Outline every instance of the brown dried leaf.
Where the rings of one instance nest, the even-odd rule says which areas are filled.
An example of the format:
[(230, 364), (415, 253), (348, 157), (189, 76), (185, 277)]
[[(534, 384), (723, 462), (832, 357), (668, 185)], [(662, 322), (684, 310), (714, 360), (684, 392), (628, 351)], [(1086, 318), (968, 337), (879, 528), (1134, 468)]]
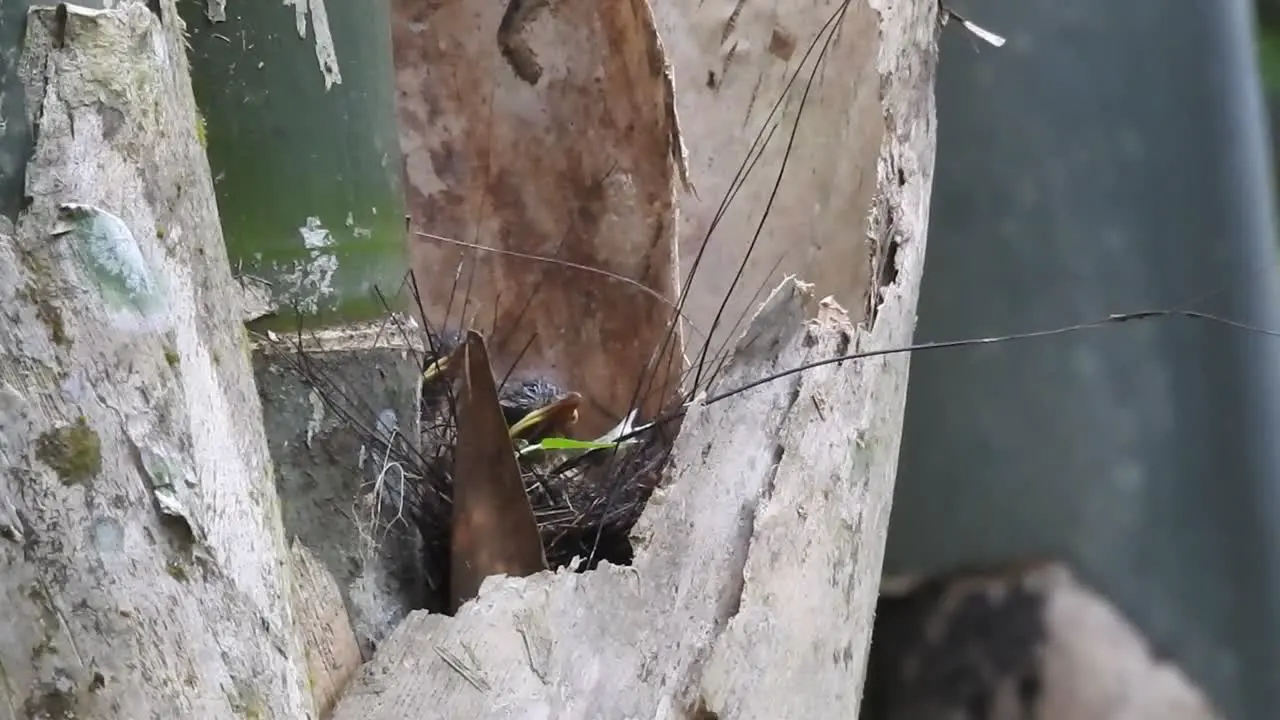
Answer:
[(457, 425), (454, 460), (451, 574), (451, 605), (454, 610), (477, 595), (481, 582), (490, 575), (526, 576), (547, 568), (541, 540), (523, 483), (501, 408), (484, 340), (477, 332), (469, 331), (464, 342), (458, 349), (462, 363), (451, 362), (450, 366), (461, 371), (463, 382), (456, 399)]
[(676, 298), (675, 198), (679, 145), (663, 50), (645, 0), (558, 0), (457, 0), (449, 3), (394, 0), (393, 46), (397, 72), (398, 112), (410, 210), (415, 229), (469, 243), (564, 261), (625, 277), (630, 283), (582, 269), (470, 249), (420, 237), (411, 237), (412, 257), (428, 322), (485, 329), (497, 373), (502, 376), (518, 358), (521, 370), (541, 374), (585, 396), (575, 435), (595, 438), (627, 414), (640, 377), (653, 377), (642, 411), (648, 414), (674, 398), (680, 369), (679, 336), (662, 358), (653, 357), (664, 340)]

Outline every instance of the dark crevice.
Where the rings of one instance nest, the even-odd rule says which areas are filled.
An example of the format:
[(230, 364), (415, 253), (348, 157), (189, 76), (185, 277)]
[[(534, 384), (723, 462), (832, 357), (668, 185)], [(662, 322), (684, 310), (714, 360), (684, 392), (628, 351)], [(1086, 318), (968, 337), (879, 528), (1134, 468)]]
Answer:
[(697, 704), (689, 715), (689, 720), (719, 720), (718, 714), (711, 711), (707, 708), (705, 698), (700, 697)]
[(536, 12), (548, 5), (548, 0), (508, 0), (507, 7), (500, 22), (496, 38), (500, 52), (516, 76), (530, 85), (537, 85), (543, 71), (535, 53), (523, 36), (524, 30)]
[(878, 286), (882, 289), (891, 286), (897, 281), (898, 275), (898, 267), (897, 258), (900, 245), (894, 238), (889, 238), (880, 269), (880, 274), (878, 280)]

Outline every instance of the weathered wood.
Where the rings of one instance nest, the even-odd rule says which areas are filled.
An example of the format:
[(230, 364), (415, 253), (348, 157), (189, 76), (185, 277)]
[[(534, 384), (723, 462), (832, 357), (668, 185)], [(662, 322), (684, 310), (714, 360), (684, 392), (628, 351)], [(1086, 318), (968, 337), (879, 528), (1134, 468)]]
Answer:
[[(429, 707), (438, 717), (677, 718), (856, 717), (892, 494), (909, 361), (903, 354), (814, 368), (690, 412), (684, 423), (665, 485), (654, 496), (636, 530), (635, 566), (486, 580), (479, 597), (451, 618), (415, 613), (389, 638), (337, 706), (336, 720), (400, 720)], [(849, 299), (853, 317), (788, 281), (754, 319), (717, 387), (722, 390), (813, 359), (909, 343), (922, 265), (934, 152), (933, 80), (936, 57), (936, 1), (850, 3), (809, 97), (800, 131), (807, 149), (782, 180), (793, 209), (764, 229), (764, 246), (802, 246), (802, 267), (818, 271), (824, 290)], [(749, 145), (742, 118), (760, 121), (816, 31), (843, 3), (783, 4), (747, 21), (727, 2), (657, 3), (653, 12), (675, 70), (675, 96), (683, 126), (703, 128), (691, 145), (690, 176), (701, 198), (681, 199), (705, 223)], [(742, 52), (752, 57), (732, 93), (685, 113), (686, 92)], [(742, 206), (754, 219), (733, 221), (738, 233), (724, 233), (732, 255), (746, 252), (768, 193), (758, 187)], [(768, 153), (753, 172), (770, 184), (781, 159), (779, 150)], [(785, 105), (794, 117), (806, 79), (803, 72)], [(726, 278), (737, 264), (722, 259), (710, 266)], [(708, 150), (713, 129), (733, 136)], [(681, 241), (701, 240), (687, 223)], [(725, 285), (712, 291), (712, 315)]]
[[(679, 206), (680, 277), (687, 299), (684, 312), (695, 331), (687, 333), (691, 357), (707, 342), (713, 355), (732, 342), (761, 298), (788, 273), (814, 283), (817, 296), (831, 295), (858, 318), (876, 302), (886, 253), (863, 240), (869, 209), (883, 198), (908, 198), (895, 212), (918, 213), (926, 208), (909, 198), (928, 189), (932, 170), (932, 91), (936, 2), (925, 0), (818, 0), (814, 2), (744, 3), (734, 0), (705, 0), (695, 3), (653, 2), (655, 21), (675, 76), (675, 99), (690, 178), (698, 194), (682, 196)], [(891, 174), (901, 169), (911, 187), (895, 190), (878, 176), (877, 157), (888, 163)], [(925, 217), (897, 214), (900, 221), (923, 227)], [(735, 177), (749, 157), (752, 168), (744, 178)], [(735, 194), (726, 210), (720, 206), (729, 193)], [(719, 326), (712, 327), (723, 303)]]
[(292, 565), (295, 579), (291, 598), (296, 615), (296, 621), (302, 635), (312, 696), (319, 718), (327, 717), (349, 681), (360, 667), (363, 658), (349, 619), (349, 615), (337, 582), (321, 560), (296, 538), (291, 547)]
[(0, 232), (0, 602), (0, 717), (167, 718), (304, 718), (312, 715), (301, 645), (291, 613), (289, 564), (234, 281), (227, 265), (208, 167), (199, 144), (181, 24), (172, 0), (120, 3), (105, 12), (65, 6), (32, 9), (21, 64), (36, 145), (27, 170), (28, 208), (12, 230)]

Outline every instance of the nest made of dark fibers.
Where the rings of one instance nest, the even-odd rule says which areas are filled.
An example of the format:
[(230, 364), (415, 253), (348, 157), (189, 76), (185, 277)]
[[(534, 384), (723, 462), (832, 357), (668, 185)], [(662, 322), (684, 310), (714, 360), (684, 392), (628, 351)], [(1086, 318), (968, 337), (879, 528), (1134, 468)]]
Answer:
[[(603, 561), (623, 565), (633, 560), (629, 536), (666, 467), (677, 423), (657, 424), (635, 435), (630, 442), (608, 450), (594, 450), (561, 460), (521, 458), (519, 463), (524, 485), (543, 544), (548, 566), (553, 570), (572, 565), (584, 571)], [(403, 469), (395, 492), (382, 492), (374, 499), (388, 529), (408, 530), (420, 536), (422, 570), (428, 593), (427, 608), (442, 611), (441, 590), (447, 585), (449, 574), (456, 416), (448, 379), (439, 377), (423, 384), (420, 447), (414, 450), (401, 443), (388, 449), (388, 459)], [(457, 344), (446, 338), (424, 353), (422, 368), (446, 355)], [(506, 383), (550, 382), (526, 375), (506, 379)]]

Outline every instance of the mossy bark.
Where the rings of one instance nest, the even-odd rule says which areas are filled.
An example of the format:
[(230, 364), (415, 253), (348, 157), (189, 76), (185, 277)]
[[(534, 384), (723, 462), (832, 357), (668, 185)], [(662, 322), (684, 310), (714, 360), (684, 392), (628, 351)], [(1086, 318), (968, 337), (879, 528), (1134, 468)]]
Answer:
[(242, 352), (240, 295), (227, 263), (207, 164), (198, 140), (181, 23), (172, 0), (154, 4), (125, 2), (108, 11), (66, 5), (31, 9), (19, 67), (35, 150), (25, 168), (24, 193), (30, 200), (15, 224), (0, 220), (0, 608), (0, 717), (304, 718), (312, 716), (303, 658), (289, 603), (291, 576), (249, 357)]

